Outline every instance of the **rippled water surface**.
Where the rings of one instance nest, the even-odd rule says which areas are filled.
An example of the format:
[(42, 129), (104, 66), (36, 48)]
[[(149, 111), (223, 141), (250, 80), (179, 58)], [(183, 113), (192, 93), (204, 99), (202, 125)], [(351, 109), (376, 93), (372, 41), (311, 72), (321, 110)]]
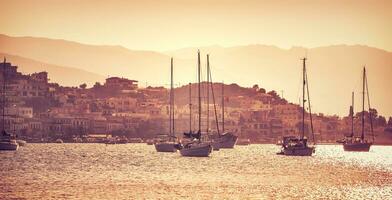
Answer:
[(0, 152), (0, 199), (319, 199), (392, 199), (392, 147), (382, 146), (372, 146), (371, 152), (365, 153), (356, 153), (344, 152), (341, 146), (329, 145), (318, 145), (314, 157), (289, 157), (274, 155), (280, 148), (274, 145), (261, 145), (237, 146), (233, 149), (227, 149), (213, 152), (209, 158), (194, 158), (182, 157), (177, 153), (156, 153), (154, 146), (143, 144), (129, 144), (115, 145), (93, 144), (29, 144), (14, 152)]

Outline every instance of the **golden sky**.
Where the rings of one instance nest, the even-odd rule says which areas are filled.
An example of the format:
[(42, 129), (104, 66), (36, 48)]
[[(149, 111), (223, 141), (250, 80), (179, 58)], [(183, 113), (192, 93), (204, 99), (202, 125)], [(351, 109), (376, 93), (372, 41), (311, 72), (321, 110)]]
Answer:
[(286, 48), (293, 46), (313, 47), (336, 44), (362, 44), (392, 51), (392, 1), (352, 0), (354, 1), (338, 0), (319, 1), (315, 0), (305, 1), (299, 0), (293, 1), (211, 0), (151, 0), (128, 1), (113, 0), (109, 1), (91, 0), (0, 0), (0, 33), (15, 36), (31, 36), (63, 39), (92, 44), (108, 44), (120, 45), (132, 49), (138, 49), (162, 51), (188, 47), (215, 45), (230, 46), (252, 44), (266, 44)]

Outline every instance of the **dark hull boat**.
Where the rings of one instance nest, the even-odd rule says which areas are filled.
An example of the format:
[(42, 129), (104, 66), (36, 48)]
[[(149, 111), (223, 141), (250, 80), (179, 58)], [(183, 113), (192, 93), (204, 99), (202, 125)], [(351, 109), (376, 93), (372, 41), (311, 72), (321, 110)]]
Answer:
[(157, 152), (175, 152), (177, 151), (176, 146), (177, 144), (174, 142), (157, 142), (159, 143), (155, 143), (154, 145)]
[(212, 151), (212, 145), (208, 143), (196, 141), (195, 142), (191, 142), (186, 144), (181, 150), (180, 148), (180, 152), (182, 156), (193, 157), (208, 157)]
[(231, 133), (225, 133), (217, 137), (212, 140), (212, 145), (214, 149), (229, 148), (234, 148), (235, 144), (236, 145), (238, 138), (239, 137)]
[(315, 146), (310, 146), (308, 143), (308, 139), (304, 136), (305, 132), (305, 101), (306, 103), (305, 96), (305, 90), (307, 93), (307, 97), (309, 112), (311, 132), (313, 137), (313, 142), (315, 142), (313, 127), (312, 115), (311, 108), (309, 91), (307, 75), (306, 68), (306, 58), (303, 58), (303, 82), (302, 111), (302, 126), (301, 135), (297, 137), (298, 136), (287, 136), (282, 138), (284, 139), (280, 142), (282, 146), (281, 150), (282, 151), (277, 153), (278, 155), (295, 156), (312, 156), (313, 153), (315, 153)]
[[(212, 144), (214, 150), (225, 149), (232, 149), (236, 145), (238, 138), (238, 136), (233, 134), (232, 132), (225, 132), (225, 126), (224, 128), (225, 122), (225, 117), (224, 119), (225, 114), (224, 105), (225, 100), (224, 99), (224, 83), (222, 83), (222, 90), (221, 88), (222, 94), (222, 132), (224, 133), (220, 133), (219, 129), (218, 120), (215, 104), (215, 96), (213, 91), (212, 82), (211, 80), (211, 83), (210, 83), (213, 96), (214, 104), (215, 115), (216, 121), (217, 131), (218, 131), (217, 135), (212, 136), (211, 144)], [(207, 69), (209, 76), (212, 80), (211, 74), (211, 72), (209, 68), (209, 62), (207, 62), (208, 71)], [(209, 60), (209, 57), (207, 57), (207, 61)]]
[[(183, 156), (190, 157), (208, 157), (212, 151), (213, 149), (212, 145), (210, 142), (206, 142), (201, 140), (202, 134), (199, 132), (195, 132), (189, 131), (191, 132), (184, 133), (184, 136), (182, 144), (180, 143), (175, 145), (175, 148), (179, 150), (181, 155)], [(184, 144), (186, 145), (181, 145)]]
[(288, 137), (284, 137), (282, 144), (282, 148), (281, 152), (277, 153), (278, 155), (297, 156), (312, 156), (313, 153), (315, 153), (315, 147), (313, 146), (309, 146), (307, 143), (307, 139), (303, 138), (298, 138), (294, 136), (290, 136)]
[(369, 152), (370, 148), (372, 144), (373, 143), (368, 142), (364, 141), (366, 142), (360, 142), (348, 143), (344, 143), (343, 146), (344, 150), (347, 151), (365, 152)]
[(13, 151), (17, 150), (19, 146), (18, 145), (17, 143), (9, 142), (5, 142), (1, 141), (0, 144), (0, 150), (3, 151)]
[(315, 147), (311, 146), (307, 146), (300, 145), (296, 146), (286, 148), (282, 151), (284, 155), (291, 156), (312, 156), (313, 153), (315, 153)]
[(154, 144), (154, 140), (150, 139), (147, 139), (146, 142), (147, 145), (153, 145)]
[[(370, 100), (368, 88), (367, 81), (366, 69), (364, 67), (363, 72), (363, 79), (362, 84), (363, 82), (362, 99), (362, 103), (361, 124), (361, 136), (354, 136), (354, 91), (352, 94), (352, 105), (350, 106), (351, 128), (351, 135), (338, 142), (344, 143), (343, 144), (344, 151), (359, 152), (369, 152), (370, 148), (374, 141), (373, 127), (372, 118), (372, 114), (370, 106)], [(373, 136), (373, 142), (370, 142), (365, 139), (365, 92), (367, 95), (368, 105), (369, 109), (370, 129)]]
[[(207, 157), (211, 154), (212, 150), (212, 147), (211, 142), (206, 142), (201, 140), (202, 136), (201, 131), (201, 116), (202, 112), (201, 107), (201, 87), (200, 83), (201, 79), (200, 68), (200, 51), (198, 51), (198, 131), (194, 133), (191, 128), (192, 115), (191, 114), (191, 89), (190, 89), (190, 93), (189, 98), (190, 96), (190, 105), (189, 103), (190, 111), (190, 130), (188, 133), (184, 133), (184, 137), (190, 140), (190, 141), (185, 144), (184, 146), (180, 145), (177, 145), (177, 147), (180, 151), (181, 156), (192, 157)], [(189, 88), (191, 88), (191, 84), (189, 85), (190, 87)]]
[(3, 132), (0, 141), (0, 150), (8, 151), (12, 151), (17, 150), (19, 146), (15, 139), (13, 139), (11, 135), (10, 135), (4, 131)]
[(298, 147), (300, 148), (296, 148), (286, 149), (284, 151), (284, 155), (291, 156), (312, 156), (313, 153), (315, 153), (315, 148), (313, 147)]
[(170, 102), (169, 109), (169, 135), (160, 135), (154, 143), (155, 148), (157, 152), (177, 152), (177, 147), (176, 149), (177, 144), (176, 140), (178, 139), (174, 136), (175, 134), (174, 107), (174, 98), (173, 77), (173, 58), (171, 58), (171, 76), (170, 97), (169, 104)]

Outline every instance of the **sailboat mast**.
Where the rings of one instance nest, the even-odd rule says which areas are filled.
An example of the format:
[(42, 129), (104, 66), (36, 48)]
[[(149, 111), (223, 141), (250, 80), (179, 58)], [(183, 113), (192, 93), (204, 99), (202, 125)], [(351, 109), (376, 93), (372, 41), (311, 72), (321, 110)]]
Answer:
[(171, 58), (171, 91), (170, 89), (171, 93), (171, 102), (169, 103), (171, 103), (170, 107), (171, 105), (171, 125), (172, 123), (171, 128), (172, 128), (171, 132), (171, 134), (173, 137), (175, 133), (174, 132), (175, 129), (174, 124), (175, 126), (174, 121), (174, 89), (173, 91), (174, 87), (173, 82), (174, 82), (173, 69), (173, 58)]
[(370, 125), (372, 136), (372, 140), (374, 143), (375, 138), (373, 130), (373, 113), (371, 113), (370, 99), (369, 95), (370, 96), (368, 87), (367, 74), (365, 78), (366, 86), (367, 95), (368, 105), (369, 111)]
[(312, 117), (311, 104), (310, 98), (309, 87), (307, 72), (305, 69), (306, 84), (307, 94), (308, 106), (309, 110), (310, 122), (312, 137), (313, 143), (315, 143), (315, 139), (314, 130)]
[(3, 105), (2, 114), (2, 127), (4, 132), (5, 130), (5, 113), (6, 103), (5, 105), (6, 97), (5, 99), (6, 93), (5, 94), (6, 86), (6, 59), (4, 56), (3, 67), (3, 92), (2, 90), (3, 94), (3, 98), (2, 101), (3, 99), (2, 105), (3, 103), (2, 107)]
[(222, 133), (224, 133), (225, 129), (225, 122), (224, 113), (225, 115), (224, 106), (224, 83), (222, 80), (222, 90), (221, 88), (222, 96)]
[(209, 77), (210, 72), (209, 59), (209, 54), (207, 54), (207, 123), (206, 132), (208, 135), (209, 131), (209, 105), (210, 105), (209, 102), (209, 89), (210, 75)]
[(301, 139), (304, 138), (305, 126), (305, 77), (306, 65), (305, 61), (306, 63), (306, 58), (301, 59), (303, 60), (303, 90), (302, 105), (303, 109), (302, 118), (302, 130)]
[(192, 131), (192, 98), (191, 87), (191, 83), (189, 83), (189, 114), (190, 112), (189, 117), (190, 117), (189, 120), (189, 130), (191, 134)]
[[(171, 105), (172, 98), (171, 100), (172, 96), (172, 88), (170, 83), (169, 99), (169, 135), (172, 135), (172, 125), (171, 118), (172, 120), (171, 116), (172, 112), (171, 113), (172, 106), (171, 108), (172, 104)], [(172, 80), (172, 65), (171, 67), (171, 82)], [(171, 60), (172, 62), (172, 59)]]
[[(198, 120), (199, 124), (197, 125), (199, 126), (198, 129), (199, 133), (201, 133), (201, 110), (202, 112), (201, 107), (201, 85), (200, 80), (201, 82), (201, 76), (200, 72), (201, 74), (200, 63), (200, 52), (198, 49), (198, 109), (199, 113)], [(199, 139), (200, 141), (200, 138)]]
[(210, 83), (209, 84), (211, 88), (213, 102), (214, 108), (215, 120), (216, 124), (215, 122), (216, 126), (218, 135), (220, 136), (220, 131), (219, 126), (218, 115), (216, 106), (215, 95), (213, 86), (213, 82), (212, 77), (211, 70), (209, 70)]
[(363, 142), (364, 138), (364, 123), (365, 119), (364, 118), (364, 113), (365, 107), (364, 109), (365, 99), (365, 84), (366, 70), (364, 66), (363, 71), (363, 83), (362, 98), (362, 122), (361, 139)]
[(352, 105), (350, 110), (351, 120), (351, 137), (355, 136), (354, 135), (354, 92), (352, 92)]

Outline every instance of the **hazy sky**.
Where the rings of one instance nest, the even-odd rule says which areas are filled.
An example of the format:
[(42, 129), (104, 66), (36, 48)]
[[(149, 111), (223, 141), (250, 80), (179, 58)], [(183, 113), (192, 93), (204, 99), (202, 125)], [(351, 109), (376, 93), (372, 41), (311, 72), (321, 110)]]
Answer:
[(338, 0), (316, 1), (275, 1), (217, 0), (213, 1), (199, 0), (155, 0), (125, 1), (113, 0), (109, 1), (89, 0), (80, 1), (74, 0), (0, 0), (0, 33), (16, 36), (33, 36), (63, 39), (92, 44), (108, 44), (121, 45), (131, 49), (140, 49), (161, 51), (194, 46), (218, 45), (227, 46), (251, 44), (256, 43), (274, 45), (285, 48), (296, 46), (312, 47), (336, 44), (362, 44), (392, 51), (392, 1), (357, 0), (351, 1)]

